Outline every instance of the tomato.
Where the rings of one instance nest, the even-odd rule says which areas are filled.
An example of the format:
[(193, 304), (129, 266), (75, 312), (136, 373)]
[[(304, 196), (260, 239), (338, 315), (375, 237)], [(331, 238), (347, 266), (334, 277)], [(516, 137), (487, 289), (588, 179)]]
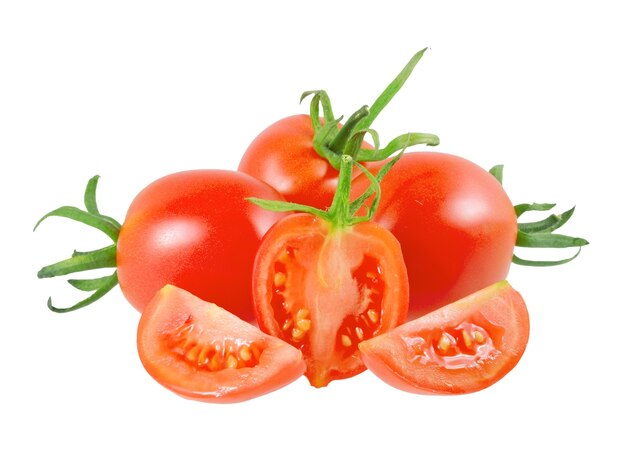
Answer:
[(244, 173), (222, 170), (196, 170), (173, 174), (155, 181), (138, 194), (129, 208), (117, 242), (117, 268), (120, 286), (127, 300), (139, 310), (143, 309), (158, 290), (167, 284), (176, 285), (203, 299), (212, 301), (248, 321), (255, 320), (250, 285), (254, 258), (262, 236), (283, 214), (267, 211), (245, 200), (249, 195), (279, 200), (283, 198), (270, 186)]
[[(272, 186), (289, 201), (325, 209), (331, 204), (338, 182), (338, 171), (325, 159), (316, 152), (313, 146), (314, 131), (310, 116), (302, 114), (286, 117), (271, 125), (258, 135), (246, 150), (239, 164), (238, 170), (264, 181)], [(371, 147), (365, 142), (362, 147)]]
[(261, 329), (290, 343), (302, 351), (307, 365), (306, 376), (314, 387), (324, 387), (332, 380), (350, 377), (364, 371), (364, 366), (359, 357), (358, 343), (362, 341), (390, 330), (405, 320), (408, 302), (408, 281), (398, 242), (390, 233), (372, 222), (358, 223), (349, 227), (336, 228), (326, 220), (306, 213), (295, 213), (281, 220), (270, 229), (261, 243), (254, 266), (253, 281), (253, 293), (257, 318)]
[(239, 402), (268, 393), (292, 382), (303, 374), (305, 367), (301, 352), (281, 340), (263, 333), (255, 327), (214, 304), (206, 302), (177, 287), (166, 285), (150, 302), (141, 316), (137, 336), (138, 353), (141, 361), (148, 373), (158, 382), (172, 391), (184, 397), (196, 400), (219, 403)]
[[(517, 236), (517, 219), (514, 208), (506, 193), (494, 176), (468, 160), (449, 154), (425, 152), (405, 154), (386, 175), (381, 182), (382, 196), (373, 220), (393, 233), (400, 242), (409, 277), (410, 289), (409, 318), (413, 318), (461, 298), (507, 277)], [(361, 174), (353, 184), (353, 197), (365, 191), (370, 181)]]
[(473, 392), (486, 388), (504, 377), (519, 361), (526, 347), (529, 337), (529, 319), (526, 306), (520, 294), (505, 281), (501, 281), (460, 300), (415, 320), (408, 322), (385, 334), (360, 343), (361, 356), (366, 365), (373, 373), (392, 386), (409, 392), (432, 394), (456, 394)]

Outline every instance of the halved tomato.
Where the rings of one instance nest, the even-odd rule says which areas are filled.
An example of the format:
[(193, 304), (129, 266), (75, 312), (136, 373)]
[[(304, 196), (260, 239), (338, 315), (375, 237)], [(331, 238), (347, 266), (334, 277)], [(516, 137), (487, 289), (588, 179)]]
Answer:
[(381, 379), (396, 388), (410, 392), (432, 394), (456, 394), (473, 392), (486, 388), (502, 378), (518, 363), (526, 347), (529, 336), (529, 319), (526, 306), (520, 294), (505, 280), (495, 284), (415, 320), (408, 322), (385, 334), (360, 343), (361, 356), (366, 366)]
[(266, 234), (257, 253), (253, 276), (253, 294), (258, 321), (261, 329), (290, 343), (302, 351), (307, 364), (306, 376), (314, 387), (323, 387), (333, 380), (351, 377), (366, 369), (358, 355), (358, 343), (387, 331), (405, 321), (408, 305), (408, 281), (399, 243), (388, 231), (371, 222), (366, 222), (339, 228), (321, 218), (305, 213), (295, 213), (277, 222)]
[(304, 373), (305, 365), (300, 351), (277, 338), (265, 334), (255, 327), (214, 304), (203, 301), (190, 293), (172, 285), (167, 285), (156, 294), (142, 314), (139, 324), (137, 342), (140, 359), (148, 373), (158, 382), (172, 391), (184, 397), (196, 400), (219, 403), (239, 402), (268, 393), (292, 382)]

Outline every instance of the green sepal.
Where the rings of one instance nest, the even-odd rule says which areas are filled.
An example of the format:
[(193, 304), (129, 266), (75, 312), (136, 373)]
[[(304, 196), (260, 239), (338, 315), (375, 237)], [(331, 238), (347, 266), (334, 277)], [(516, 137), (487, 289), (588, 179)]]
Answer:
[(516, 243), (516, 246), (532, 248), (557, 248), (580, 247), (589, 244), (585, 239), (558, 234), (548, 233), (533, 233), (531, 234), (518, 231)]
[[(34, 230), (47, 218), (54, 216), (67, 218), (95, 228), (104, 233), (113, 240), (113, 244), (97, 250), (84, 252), (75, 250), (70, 258), (44, 267), (37, 274), (38, 278), (47, 278), (67, 275), (72, 273), (105, 268), (114, 268), (117, 264), (117, 242), (122, 225), (113, 218), (101, 214), (98, 208), (96, 198), (96, 192), (99, 176), (94, 176), (88, 181), (84, 196), (85, 210), (71, 206), (64, 206), (54, 210), (43, 216), (36, 224)], [(94, 302), (103, 296), (118, 283), (117, 271), (106, 277), (91, 279), (70, 279), (67, 283), (82, 291), (95, 291), (91, 296), (68, 308), (58, 308), (52, 305), (52, 299), (48, 299), (48, 308), (55, 312), (67, 312), (82, 308)]]
[(503, 183), (503, 172), (504, 166), (502, 165), (496, 165), (489, 170), (489, 174), (490, 172), (502, 186)]
[(554, 231), (564, 225), (573, 215), (575, 208), (575, 207), (561, 214), (553, 214), (546, 218), (540, 221), (523, 223), (518, 223), (518, 230), (525, 233), (548, 233)]
[(111, 245), (98, 250), (87, 252), (74, 252), (71, 258), (43, 267), (37, 274), (38, 278), (48, 278), (66, 275), (72, 273), (103, 268), (116, 267), (116, 245)]
[(436, 146), (440, 143), (438, 136), (427, 133), (406, 133), (395, 138), (387, 144), (388, 145), (381, 149), (376, 148), (372, 149), (361, 148), (358, 152), (356, 159), (359, 162), (378, 161), (386, 159), (395, 153), (399, 151), (415, 145), (423, 144), (429, 146)]
[(576, 258), (580, 253), (583, 247), (579, 247), (578, 251), (572, 256), (568, 258), (560, 260), (549, 261), (531, 260), (522, 259), (516, 255), (513, 255), (512, 262), (517, 265), (527, 266), (544, 267), (554, 266), (566, 264)]
[(396, 77), (386, 88), (370, 107), (370, 113), (368, 117), (363, 120), (356, 126), (355, 130), (361, 130), (367, 128), (369, 128), (375, 119), (403, 86), (411, 74), (413, 70), (428, 48), (424, 48), (415, 54)]
[(530, 211), (546, 211), (550, 210), (556, 206), (556, 204), (550, 203), (528, 203), (524, 204), (519, 204), (514, 206), (515, 212), (518, 218), (523, 214)]
[[(58, 313), (67, 313), (87, 306), (93, 303), (105, 295), (118, 284), (117, 272), (102, 279), (95, 279), (100, 281), (100, 287), (91, 295), (87, 298), (67, 308), (58, 308), (53, 306), (51, 296), (47, 302), (47, 307), (52, 311)], [(84, 290), (88, 292), (92, 290)]]

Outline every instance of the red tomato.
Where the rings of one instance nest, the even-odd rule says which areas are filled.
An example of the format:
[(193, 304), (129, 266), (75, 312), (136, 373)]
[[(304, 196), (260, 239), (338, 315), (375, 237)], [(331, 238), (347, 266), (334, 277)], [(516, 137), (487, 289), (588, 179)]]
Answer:
[[(268, 183), (284, 196), (288, 201), (324, 209), (331, 204), (338, 183), (338, 171), (329, 164), (327, 160), (320, 156), (313, 147), (314, 132), (310, 116), (305, 114), (286, 117), (271, 125), (255, 138), (242, 157), (238, 169)], [(372, 147), (365, 142), (362, 147)]]
[(303, 374), (305, 367), (301, 352), (277, 338), (264, 334), (260, 330), (214, 304), (206, 302), (181, 289), (168, 285), (159, 291), (143, 312), (139, 323), (137, 340), (139, 356), (148, 373), (159, 383), (181, 396), (196, 400), (219, 403), (239, 402), (271, 392), (295, 380)]
[[(413, 318), (461, 298), (507, 277), (517, 236), (517, 218), (512, 204), (499, 182), (488, 172), (470, 161), (448, 154), (423, 152), (405, 154), (381, 181), (381, 200), (373, 220), (393, 233), (400, 242), (409, 277), (410, 287), (409, 318)], [(353, 193), (363, 193), (370, 182), (362, 174), (353, 183)]]
[(203, 299), (212, 301), (246, 320), (254, 321), (254, 314), (250, 285), (254, 258), (262, 236), (283, 214), (266, 211), (244, 199), (250, 195), (282, 201), (281, 196), (270, 186), (244, 173), (222, 170), (197, 170), (173, 174), (157, 180), (144, 189), (132, 202), (119, 235), (117, 246), (117, 266), (120, 287), (128, 301), (139, 310), (143, 309), (158, 290), (167, 284), (176, 285)]
[(306, 376), (314, 387), (326, 386), (332, 380), (350, 377), (365, 370), (358, 353), (359, 342), (390, 330), (405, 320), (408, 301), (408, 285), (405, 268), (398, 242), (389, 232), (370, 222), (357, 224), (349, 227), (333, 228), (330, 223), (312, 215), (300, 213), (288, 216), (273, 226), (263, 239), (254, 265), (253, 291), (258, 321), (261, 329), (288, 342), (302, 350), (307, 364)]
[(362, 359), (370, 370), (388, 384), (405, 391), (430, 394), (455, 394), (472, 392), (486, 388), (504, 377), (519, 361), (526, 347), (529, 336), (529, 319), (526, 306), (521, 296), (506, 281), (502, 281), (425, 316), (402, 325), (388, 333), (363, 342), (359, 345)]

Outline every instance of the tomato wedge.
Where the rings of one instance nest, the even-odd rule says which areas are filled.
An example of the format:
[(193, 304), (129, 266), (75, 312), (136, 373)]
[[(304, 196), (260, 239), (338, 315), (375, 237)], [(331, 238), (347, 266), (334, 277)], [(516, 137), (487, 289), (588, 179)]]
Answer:
[(408, 279), (399, 244), (390, 233), (372, 222), (366, 222), (343, 228), (333, 228), (333, 224), (306, 212), (289, 216), (276, 223), (265, 236), (258, 251), (253, 274), (253, 294), (258, 323), (262, 329), (290, 343), (302, 351), (307, 364), (306, 375), (312, 385), (318, 387), (326, 386), (332, 380), (350, 377), (366, 369), (359, 356), (358, 343), (387, 331), (405, 321), (408, 304)]
[(367, 367), (382, 380), (399, 389), (415, 393), (438, 394), (457, 394), (474, 392), (486, 388), (504, 377), (519, 361), (526, 347), (529, 336), (529, 319), (526, 306), (520, 294), (506, 281), (501, 281), (467, 297), (400, 326), (390, 332), (359, 344), (362, 359)]
[(158, 382), (170, 390), (184, 397), (201, 401), (220, 403), (240, 402), (271, 392), (292, 382), (304, 373), (305, 365), (300, 351), (277, 338), (265, 334), (255, 327), (214, 304), (206, 302), (186, 291), (168, 284), (158, 292), (143, 312), (139, 323), (137, 340), (139, 356), (147, 372)]

